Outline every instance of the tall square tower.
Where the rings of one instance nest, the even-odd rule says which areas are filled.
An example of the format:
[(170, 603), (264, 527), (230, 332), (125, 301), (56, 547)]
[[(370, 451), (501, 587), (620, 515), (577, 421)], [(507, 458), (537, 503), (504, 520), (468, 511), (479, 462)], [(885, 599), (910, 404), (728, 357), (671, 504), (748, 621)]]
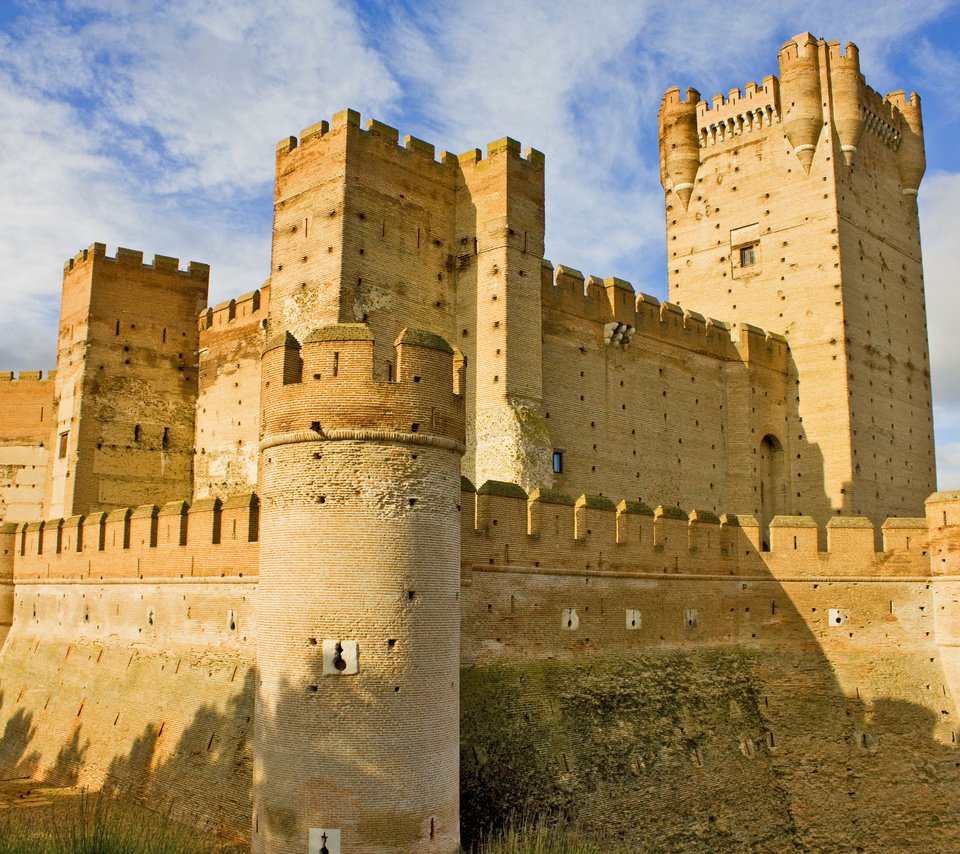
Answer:
[(157, 255), (152, 264), (144, 264), (142, 252), (119, 248), (115, 257), (108, 257), (104, 244), (96, 243), (65, 263), (54, 404), (58, 412), (51, 434), (44, 516), (50, 518), (181, 499), (192, 495), (192, 467), (197, 386), (198, 313), (206, 305), (209, 266), (192, 262), (186, 271), (180, 271), (178, 259)]
[[(919, 97), (898, 92), (884, 98), (867, 86), (860, 71), (857, 47), (825, 41), (804, 33), (786, 42), (779, 54), (780, 74), (704, 102), (692, 88), (683, 99), (678, 88), (665, 93), (660, 113), (661, 176), (666, 195), (668, 281), (670, 300), (708, 314), (752, 322), (787, 336), (792, 354), (798, 422), (791, 436), (775, 437), (788, 454), (785, 513), (808, 513), (822, 520), (837, 513), (866, 515), (878, 522), (887, 515), (922, 515), (924, 498), (936, 488), (929, 368), (916, 194), (925, 167)], [(763, 437), (756, 436), (757, 454), (764, 454)]]

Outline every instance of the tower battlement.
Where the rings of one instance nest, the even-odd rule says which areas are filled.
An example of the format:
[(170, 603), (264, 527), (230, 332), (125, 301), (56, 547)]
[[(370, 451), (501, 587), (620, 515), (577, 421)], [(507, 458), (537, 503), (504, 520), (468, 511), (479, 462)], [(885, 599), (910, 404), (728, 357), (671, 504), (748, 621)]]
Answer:
[(374, 339), (368, 325), (358, 324), (321, 327), (305, 337), (302, 343), (286, 332), (266, 342), (262, 362), (262, 399), (271, 401), (264, 409), (262, 447), (268, 447), (291, 436), (334, 437), (340, 431), (387, 431), (414, 445), (442, 441), (462, 444), (464, 427), (463, 395), (458, 392), (463, 380), (454, 378), (454, 351), (439, 335), (406, 328), (394, 343), (396, 354), (396, 377), (385, 380), (375, 378)]
[(108, 255), (106, 244), (97, 242), (80, 251), (64, 263), (64, 272), (67, 273), (99, 258), (107, 262), (114, 262), (123, 267), (142, 267), (159, 271), (174, 272), (186, 277), (204, 279), (209, 277), (209, 265), (201, 262), (190, 261), (185, 269), (180, 269), (180, 259), (158, 254), (154, 256), (152, 262), (145, 262), (143, 251), (118, 247), (114, 256)]
[(222, 302), (201, 312), (198, 319), (199, 328), (201, 335), (208, 330), (218, 331), (230, 325), (246, 325), (258, 323), (265, 319), (269, 302), (269, 282), (261, 288)]
[(844, 47), (839, 40), (833, 40), (826, 43), (826, 49), (832, 65), (836, 66), (845, 63), (849, 63), (859, 73), (860, 69), (859, 64), (859, 50), (856, 44), (848, 41)]
[[(923, 134), (919, 118), (919, 99), (906, 99), (899, 91), (885, 98), (865, 84), (860, 69), (858, 47), (853, 43), (827, 42), (804, 32), (785, 43), (779, 54), (780, 76), (767, 75), (759, 87), (751, 81), (742, 92), (738, 87), (707, 101), (698, 101), (697, 91), (689, 88), (686, 103), (681, 99), (679, 87), (667, 89), (660, 108), (662, 179), (665, 189), (678, 185), (686, 196), (686, 185), (694, 181), (697, 171), (692, 156), (689, 101), (695, 100), (698, 147), (702, 149), (736, 141), (745, 134), (783, 123), (783, 130), (805, 170), (809, 171), (824, 118), (832, 119), (845, 163), (852, 165), (863, 129), (868, 129), (893, 151), (898, 151), (905, 125), (916, 134)], [(901, 169), (908, 190), (917, 188), (916, 164), (922, 145), (913, 147), (904, 158), (911, 164)], [(828, 94), (821, 97), (821, 65), (831, 85)], [(907, 114), (913, 108), (917, 117)]]
[[(376, 140), (396, 150), (398, 158), (408, 155), (417, 156), (444, 171), (456, 166), (474, 165), (484, 159), (484, 153), (479, 147), (458, 155), (442, 150), (438, 158), (433, 144), (408, 134), (404, 136), (401, 144), (399, 129), (369, 117), (364, 124), (360, 113), (349, 108), (334, 115), (331, 121), (324, 120), (302, 130), (298, 136), (288, 136), (278, 142), (276, 148), (278, 160), (295, 153), (313, 140), (324, 140), (344, 132), (355, 134), (357, 139)], [(535, 166), (543, 166), (544, 153), (530, 147), (524, 152), (519, 142), (507, 136), (488, 143), (486, 151), (487, 157), (502, 152)]]
[[(757, 106), (766, 107), (779, 101), (779, 80), (773, 75), (767, 75), (759, 86), (755, 81), (747, 82), (742, 91), (739, 87), (731, 89), (728, 93), (717, 93), (710, 101), (702, 100), (697, 101), (697, 116), (702, 121), (712, 116), (715, 120), (723, 118), (720, 114), (728, 108), (732, 108), (739, 105), (741, 110)], [(731, 109), (731, 113), (738, 112)]]
[(782, 68), (804, 60), (808, 62), (816, 57), (816, 50), (820, 40), (807, 31), (793, 37), (783, 44), (778, 54), (778, 59)]

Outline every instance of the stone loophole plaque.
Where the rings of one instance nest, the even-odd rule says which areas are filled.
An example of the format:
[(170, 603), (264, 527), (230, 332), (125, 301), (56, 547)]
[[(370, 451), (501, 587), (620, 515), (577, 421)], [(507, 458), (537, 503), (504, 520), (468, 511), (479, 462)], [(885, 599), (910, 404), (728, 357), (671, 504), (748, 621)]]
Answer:
[(324, 639), (322, 646), (323, 666), (322, 671), (324, 675), (353, 675), (358, 674), (359, 650), (357, 641), (330, 639)]
[(309, 831), (309, 841), (308, 854), (341, 854), (340, 835), (340, 829), (311, 828)]

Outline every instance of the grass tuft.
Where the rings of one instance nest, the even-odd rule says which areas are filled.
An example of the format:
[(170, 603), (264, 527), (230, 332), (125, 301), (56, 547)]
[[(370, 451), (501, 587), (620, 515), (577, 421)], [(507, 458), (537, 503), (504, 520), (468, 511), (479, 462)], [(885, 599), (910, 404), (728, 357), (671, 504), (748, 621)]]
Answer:
[(609, 845), (600, 845), (582, 837), (577, 828), (560, 819), (549, 820), (540, 817), (535, 819), (510, 820), (503, 829), (481, 835), (477, 844), (472, 850), (472, 854), (614, 854)]
[(57, 802), (51, 806), (15, 807), (0, 812), (0, 854), (238, 854), (246, 848), (198, 832), (136, 805), (128, 805), (101, 793), (85, 793)]

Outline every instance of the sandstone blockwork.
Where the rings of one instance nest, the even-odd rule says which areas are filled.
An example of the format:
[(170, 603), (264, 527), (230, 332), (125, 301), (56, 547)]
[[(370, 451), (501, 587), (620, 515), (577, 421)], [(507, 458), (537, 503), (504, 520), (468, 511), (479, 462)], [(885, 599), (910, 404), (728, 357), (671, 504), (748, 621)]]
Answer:
[(65, 264), (56, 372), (0, 376), (0, 773), (110, 789), (273, 854), (321, 850), (450, 854), (513, 819), (561, 820), (613, 851), (950, 851), (960, 849), (957, 693), (960, 689), (960, 493), (937, 492), (916, 193), (925, 168), (919, 96), (875, 93), (860, 74), (858, 49), (800, 34), (781, 48), (778, 74), (705, 102), (694, 89), (665, 93), (658, 118), (666, 213), (668, 301), (544, 258), (544, 155), (507, 138), (457, 157), (348, 109), (277, 144), (272, 270), (261, 288), (208, 308), (208, 266), (94, 244)]

